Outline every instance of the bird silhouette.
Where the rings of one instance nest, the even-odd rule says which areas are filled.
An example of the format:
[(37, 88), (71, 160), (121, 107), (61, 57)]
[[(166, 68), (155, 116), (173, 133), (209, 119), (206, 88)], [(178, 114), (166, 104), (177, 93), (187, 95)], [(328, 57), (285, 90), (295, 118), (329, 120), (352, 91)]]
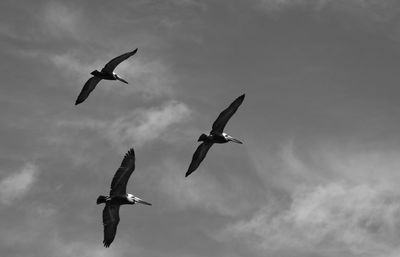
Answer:
[(132, 56), (138, 51), (137, 47), (135, 50), (126, 53), (114, 58), (110, 61), (103, 67), (101, 71), (96, 70), (91, 73), (92, 77), (86, 82), (76, 100), (75, 105), (79, 104), (86, 100), (90, 93), (94, 90), (97, 85), (102, 79), (109, 80), (118, 80), (124, 83), (128, 84), (128, 82), (120, 77), (115, 73), (114, 74), (114, 69), (122, 62)]
[(135, 154), (132, 147), (126, 154), (119, 168), (116, 172), (112, 180), (111, 186), (111, 190), (109, 196), (100, 195), (97, 199), (96, 203), (98, 204), (105, 203), (105, 206), (103, 210), (103, 215), (104, 237), (103, 243), (105, 247), (109, 247), (113, 241), (115, 237), (117, 229), (118, 224), (120, 220), (119, 215), (119, 209), (121, 205), (132, 205), (136, 203), (139, 203), (147, 205), (151, 205), (151, 204), (131, 194), (127, 194), (126, 191), (127, 183), (132, 173), (135, 169)]
[(229, 106), (229, 107), (222, 111), (218, 117), (214, 122), (212, 126), (212, 129), (209, 135), (203, 134), (199, 137), (198, 142), (203, 141), (198, 147), (193, 155), (192, 160), (189, 167), (187, 173), (186, 171), (185, 177), (189, 176), (193, 172), (196, 170), (205, 157), (207, 153), (211, 147), (214, 143), (220, 143), (218, 144), (226, 143), (230, 141), (237, 143), (242, 144), (242, 142), (223, 132), (226, 125), (229, 120), (237, 110), (242, 103), (245, 97), (245, 93), (233, 101)]

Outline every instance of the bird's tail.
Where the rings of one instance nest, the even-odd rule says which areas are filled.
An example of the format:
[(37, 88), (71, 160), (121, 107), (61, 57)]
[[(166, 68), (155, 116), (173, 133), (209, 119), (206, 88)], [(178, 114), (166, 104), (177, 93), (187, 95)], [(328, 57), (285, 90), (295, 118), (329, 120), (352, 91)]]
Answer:
[(95, 76), (99, 74), (100, 72), (97, 70), (95, 70), (90, 73), (90, 74)]
[(198, 140), (198, 142), (202, 141), (206, 141), (208, 138), (206, 134), (201, 134), (201, 135)]
[(106, 203), (106, 201), (107, 197), (102, 195), (100, 195), (97, 199), (96, 204)]

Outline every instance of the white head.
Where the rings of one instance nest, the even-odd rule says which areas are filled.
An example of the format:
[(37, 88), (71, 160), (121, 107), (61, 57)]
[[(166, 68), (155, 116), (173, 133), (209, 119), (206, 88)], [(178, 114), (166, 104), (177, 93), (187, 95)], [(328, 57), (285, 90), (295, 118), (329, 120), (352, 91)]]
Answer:
[(115, 79), (120, 81), (126, 84), (128, 84), (128, 82), (120, 77), (116, 74), (113, 72), (113, 75)]
[(127, 200), (132, 203), (135, 203), (135, 196), (131, 194), (127, 194)]
[(222, 134), (227, 141), (230, 141), (241, 144), (243, 143), (237, 139), (236, 139), (229, 135), (225, 133), (222, 133)]
[(147, 205), (151, 205), (151, 204), (143, 200), (138, 197), (135, 196), (131, 194), (127, 194), (127, 198), (130, 203), (135, 204), (135, 203), (139, 203)]

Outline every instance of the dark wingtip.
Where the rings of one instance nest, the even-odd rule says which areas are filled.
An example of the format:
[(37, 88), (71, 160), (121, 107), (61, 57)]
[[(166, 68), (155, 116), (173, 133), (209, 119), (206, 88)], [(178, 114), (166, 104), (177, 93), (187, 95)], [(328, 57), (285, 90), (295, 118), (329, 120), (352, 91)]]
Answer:
[(78, 97), (75, 102), (75, 105), (77, 105), (83, 102), (83, 101), (80, 100), (79, 97)]
[(136, 54), (138, 50), (138, 48), (137, 48), (131, 52), (133, 52), (133, 54)]
[(135, 158), (135, 152), (133, 148), (130, 148), (127, 152), (124, 157), (124, 159), (127, 158), (131, 157)]
[(185, 175), (185, 177), (188, 177), (192, 172), (188, 170)]
[(244, 99), (245, 98), (245, 94), (243, 94), (240, 96), (238, 97)]
[(127, 153), (126, 155), (135, 155), (135, 152), (133, 148), (130, 148)]

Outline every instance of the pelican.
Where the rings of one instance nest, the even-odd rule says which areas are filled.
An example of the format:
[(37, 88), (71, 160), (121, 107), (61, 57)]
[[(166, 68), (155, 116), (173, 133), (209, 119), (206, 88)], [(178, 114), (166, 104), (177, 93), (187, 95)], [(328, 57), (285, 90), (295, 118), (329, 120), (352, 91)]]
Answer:
[(77, 105), (83, 102), (95, 88), (99, 82), (103, 79), (108, 80), (118, 80), (124, 83), (128, 84), (128, 82), (120, 77), (115, 73), (114, 74), (114, 69), (122, 62), (136, 53), (138, 49), (136, 48), (135, 50), (126, 53), (114, 58), (110, 61), (103, 67), (101, 71), (96, 70), (91, 73), (92, 77), (86, 82), (79, 95), (75, 103)]
[(133, 149), (130, 149), (126, 154), (119, 168), (116, 172), (114, 176), (112, 181), (111, 186), (110, 196), (106, 196), (100, 195), (97, 199), (96, 203), (98, 204), (105, 203), (105, 206), (103, 210), (103, 215), (104, 237), (103, 243), (106, 248), (110, 246), (114, 239), (116, 234), (117, 228), (119, 221), (119, 209), (121, 205), (140, 203), (147, 205), (151, 205), (151, 204), (131, 194), (126, 194), (126, 187), (130, 176), (135, 168), (135, 154)]
[(196, 170), (205, 157), (207, 153), (211, 147), (214, 143), (226, 143), (230, 141), (237, 143), (242, 144), (242, 142), (223, 132), (225, 126), (229, 120), (237, 110), (242, 103), (245, 97), (245, 93), (233, 101), (228, 108), (221, 112), (217, 119), (213, 122), (212, 129), (209, 135), (203, 134), (199, 137), (198, 142), (203, 141), (198, 147), (193, 155), (192, 160), (188, 169), (185, 176), (186, 177)]

